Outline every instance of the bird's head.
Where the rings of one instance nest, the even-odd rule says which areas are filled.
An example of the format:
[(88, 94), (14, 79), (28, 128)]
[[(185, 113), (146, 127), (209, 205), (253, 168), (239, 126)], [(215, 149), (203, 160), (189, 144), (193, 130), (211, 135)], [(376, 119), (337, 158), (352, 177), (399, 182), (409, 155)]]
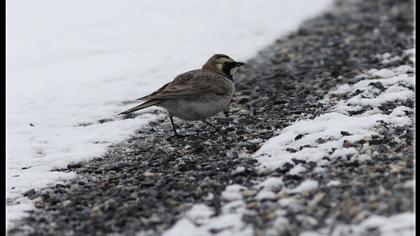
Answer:
[(223, 75), (233, 80), (233, 76), (236, 71), (238, 67), (239, 67), (246, 64), (242, 62), (237, 62), (228, 56), (223, 54), (215, 54), (203, 65), (202, 69), (205, 69), (210, 70)]

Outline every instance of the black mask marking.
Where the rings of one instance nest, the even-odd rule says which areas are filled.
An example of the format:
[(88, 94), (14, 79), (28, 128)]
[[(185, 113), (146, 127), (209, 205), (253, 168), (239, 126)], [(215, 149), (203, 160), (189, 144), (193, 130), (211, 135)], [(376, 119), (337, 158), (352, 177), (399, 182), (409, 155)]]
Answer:
[(228, 59), (230, 58), (226, 55), (222, 54), (215, 54), (215, 58), (224, 58)]
[(223, 65), (222, 70), (223, 74), (225, 74), (228, 78), (232, 79), (232, 75), (230, 73), (231, 69), (232, 69), (236, 66), (236, 62), (225, 62)]

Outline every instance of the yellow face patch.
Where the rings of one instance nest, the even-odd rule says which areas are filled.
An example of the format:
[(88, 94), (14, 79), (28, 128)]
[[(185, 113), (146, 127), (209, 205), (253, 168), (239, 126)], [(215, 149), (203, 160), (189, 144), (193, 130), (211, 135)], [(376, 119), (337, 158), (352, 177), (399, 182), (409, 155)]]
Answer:
[(215, 66), (217, 70), (221, 72), (223, 69), (223, 63), (216, 63)]
[(237, 67), (235, 67), (230, 70), (230, 74), (232, 77), (237, 70)]
[(233, 59), (229, 58), (221, 57), (223, 58), (218, 58), (216, 59), (216, 63), (220, 63), (223, 64), (227, 62), (234, 62)]
[(222, 72), (223, 70), (223, 65), (226, 63), (230, 63), (234, 62), (234, 60), (230, 58), (220, 57), (222, 58), (217, 58), (214, 65), (215, 65), (215, 66), (217, 70)]

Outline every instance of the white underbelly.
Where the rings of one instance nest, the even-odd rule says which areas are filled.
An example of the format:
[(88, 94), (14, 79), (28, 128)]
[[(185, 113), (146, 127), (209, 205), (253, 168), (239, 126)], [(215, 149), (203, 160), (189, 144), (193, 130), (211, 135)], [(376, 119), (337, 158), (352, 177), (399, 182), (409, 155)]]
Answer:
[(206, 102), (202, 101), (182, 100), (172, 102), (164, 106), (168, 111), (172, 115), (179, 118), (187, 120), (204, 120), (212, 116), (213, 116), (222, 111), (229, 105), (231, 98), (230, 96), (225, 96), (227, 97), (216, 99), (218, 100), (213, 100)]

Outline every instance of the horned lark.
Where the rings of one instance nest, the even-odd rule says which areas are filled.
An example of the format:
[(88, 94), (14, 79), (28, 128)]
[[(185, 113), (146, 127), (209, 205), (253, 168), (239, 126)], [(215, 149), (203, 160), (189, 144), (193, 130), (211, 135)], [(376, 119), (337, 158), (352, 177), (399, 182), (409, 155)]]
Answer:
[(178, 136), (173, 119), (174, 116), (185, 120), (200, 120), (212, 126), (206, 119), (217, 114), (228, 106), (232, 98), (235, 89), (233, 81), (233, 76), (239, 66), (240, 67), (245, 63), (235, 61), (228, 56), (223, 54), (216, 54), (209, 59), (200, 69), (189, 71), (179, 75), (171, 82), (166, 84), (156, 91), (148, 95), (137, 100), (145, 101), (139, 105), (119, 114), (126, 114), (152, 106), (157, 106), (165, 108), (168, 112), (174, 133)]

